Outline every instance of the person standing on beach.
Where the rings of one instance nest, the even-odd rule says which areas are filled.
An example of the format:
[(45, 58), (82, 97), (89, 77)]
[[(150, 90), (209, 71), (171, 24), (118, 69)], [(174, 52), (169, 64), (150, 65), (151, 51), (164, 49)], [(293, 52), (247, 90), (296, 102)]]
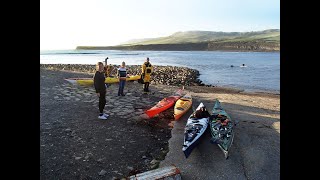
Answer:
[(95, 90), (99, 99), (99, 114), (98, 118), (103, 120), (107, 119), (109, 115), (104, 113), (103, 112), (106, 102), (106, 91), (105, 78), (104, 67), (102, 62), (98, 62), (96, 66), (96, 72), (94, 76), (94, 84)]
[(125, 64), (125, 62), (122, 62), (122, 65), (118, 68), (117, 75), (119, 79), (119, 85), (118, 96), (125, 96), (123, 92), (126, 80), (127, 74)]
[(113, 66), (110, 64), (109, 66), (107, 63), (108, 58), (109, 60), (108, 56), (105, 60), (105, 68), (104, 66), (105, 73), (105, 77), (112, 77), (111, 74), (112, 70), (113, 72)]
[(142, 77), (144, 81), (144, 92), (149, 92), (149, 86), (151, 78), (151, 74), (153, 71), (153, 67), (149, 61), (149, 60), (148, 56), (146, 60), (143, 64), (142, 67)]

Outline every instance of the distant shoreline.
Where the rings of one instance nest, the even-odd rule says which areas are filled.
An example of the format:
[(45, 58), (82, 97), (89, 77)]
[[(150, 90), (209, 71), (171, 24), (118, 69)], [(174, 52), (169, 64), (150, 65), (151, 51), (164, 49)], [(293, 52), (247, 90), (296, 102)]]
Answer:
[(119, 46), (77, 46), (75, 50), (129, 50), (136, 51), (134, 50), (153, 51), (224, 51), (228, 52), (232, 51), (237, 52), (280, 52), (280, 45), (279, 43), (260, 41), (240, 41), (238, 42), (210, 42), (194, 43), (172, 44), (157, 44), (141, 45)]

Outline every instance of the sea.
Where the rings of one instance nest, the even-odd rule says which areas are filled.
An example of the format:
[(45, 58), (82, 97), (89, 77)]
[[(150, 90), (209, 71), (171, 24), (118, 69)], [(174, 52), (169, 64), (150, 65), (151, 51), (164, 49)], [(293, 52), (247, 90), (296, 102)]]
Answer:
[(280, 52), (236, 52), (214, 51), (138, 51), (116, 50), (47, 50), (45, 51), (40, 51), (40, 64), (95, 64), (100, 61), (104, 62), (105, 58), (108, 57), (108, 64), (121, 64), (121, 62), (125, 61), (127, 65), (142, 65), (142, 64), (148, 56), (151, 64), (155, 65), (187, 67), (198, 70), (200, 74), (199, 78), (204, 84), (222, 87), (234, 88), (246, 91), (247, 92), (263, 92), (276, 94), (280, 94)]

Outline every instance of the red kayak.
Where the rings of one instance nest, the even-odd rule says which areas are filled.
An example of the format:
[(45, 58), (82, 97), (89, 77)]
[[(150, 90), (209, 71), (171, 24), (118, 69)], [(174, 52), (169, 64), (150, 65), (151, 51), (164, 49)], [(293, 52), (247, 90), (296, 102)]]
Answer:
[(172, 95), (163, 99), (156, 104), (156, 105), (149, 109), (144, 112), (151, 118), (163, 111), (169, 108), (174, 105), (177, 100), (182, 96), (182, 91), (183, 90), (179, 89)]

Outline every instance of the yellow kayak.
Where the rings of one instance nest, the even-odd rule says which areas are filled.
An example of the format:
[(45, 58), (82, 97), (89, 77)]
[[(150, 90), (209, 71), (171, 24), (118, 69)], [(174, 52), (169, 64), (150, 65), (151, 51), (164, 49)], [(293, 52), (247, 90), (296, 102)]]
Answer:
[(175, 120), (177, 120), (183, 115), (191, 108), (192, 104), (192, 98), (190, 93), (187, 94), (179, 99), (176, 103), (174, 107), (174, 116)]
[[(71, 83), (76, 84), (76, 83), (80, 85), (88, 86), (93, 85), (93, 78), (69, 78), (65, 79), (65, 80)], [(115, 83), (119, 82), (119, 79), (116, 77), (106, 77), (105, 82), (105, 83), (112, 84), (110, 83)], [(127, 76), (126, 81), (132, 81), (137, 80), (141, 78), (141, 75), (132, 75), (128, 77)]]

